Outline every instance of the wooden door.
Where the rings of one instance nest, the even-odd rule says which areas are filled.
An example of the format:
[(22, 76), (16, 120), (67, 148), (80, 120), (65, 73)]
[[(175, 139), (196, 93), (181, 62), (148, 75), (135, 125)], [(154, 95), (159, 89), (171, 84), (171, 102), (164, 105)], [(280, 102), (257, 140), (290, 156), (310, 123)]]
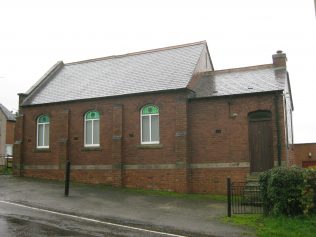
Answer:
[(267, 111), (260, 111), (249, 114), (249, 139), (250, 161), (250, 166), (251, 172), (262, 172), (269, 169), (273, 167), (273, 140), (272, 127), (271, 112)]

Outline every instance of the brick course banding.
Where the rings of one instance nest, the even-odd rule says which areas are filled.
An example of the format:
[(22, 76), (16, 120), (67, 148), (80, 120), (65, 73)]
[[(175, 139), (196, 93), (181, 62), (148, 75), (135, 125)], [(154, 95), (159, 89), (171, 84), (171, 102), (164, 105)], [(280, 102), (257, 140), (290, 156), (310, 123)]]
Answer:
[[(176, 92), (160, 93), (103, 99), (94, 101), (72, 102), (22, 108), (24, 116), (18, 118), (17, 127), (25, 123), (29, 125), (23, 129), (19, 128), (16, 137), (21, 136), (22, 144), (16, 144), (17, 148), (23, 146), (23, 161), (16, 159), (15, 165), (22, 164), (22, 176), (63, 179), (65, 162), (68, 157), (72, 165), (71, 179), (77, 182), (110, 184), (116, 186), (169, 190), (180, 192), (219, 193), (225, 193), (225, 187), (226, 177), (230, 176), (236, 180), (244, 180), (249, 172), (248, 129), (247, 113), (258, 110), (269, 110), (274, 112), (273, 102), (274, 94), (243, 96), (228, 98), (204, 99), (200, 100), (188, 99), (185, 91)], [(140, 145), (140, 109), (150, 101), (160, 108), (160, 145)], [(83, 140), (84, 114), (91, 109), (99, 111), (101, 115), (100, 122), (100, 147), (85, 149)], [(50, 128), (50, 146), (48, 150), (39, 151), (36, 147), (36, 118), (42, 114), (49, 114), (51, 119)], [(276, 129), (274, 125), (273, 129), (274, 145), (274, 160), (277, 161)], [(229, 109), (239, 115), (234, 118), (229, 115)], [(285, 133), (282, 125), (282, 130), (281, 134)], [(281, 100), (279, 106), (283, 106)], [(17, 168), (14, 174), (18, 174)], [(217, 134), (216, 130), (222, 131)]]

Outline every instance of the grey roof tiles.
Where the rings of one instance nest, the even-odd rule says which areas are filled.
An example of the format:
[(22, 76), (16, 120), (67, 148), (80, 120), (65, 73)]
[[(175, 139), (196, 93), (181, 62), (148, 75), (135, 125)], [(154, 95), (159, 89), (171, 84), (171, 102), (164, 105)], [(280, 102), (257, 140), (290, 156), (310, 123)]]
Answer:
[[(195, 43), (122, 55), (65, 64), (58, 62), (37, 82), (27, 91), (27, 96), (22, 105), (31, 105), (87, 99), (124, 95), (149, 92), (180, 89), (187, 88), (203, 52), (207, 46), (205, 41)], [(224, 96), (231, 95), (255, 93), (284, 90), (286, 86), (287, 73), (286, 68), (275, 68), (273, 64), (265, 65), (233, 69), (206, 72), (202, 73), (201, 79), (196, 83), (195, 88), (190, 88), (195, 92), (195, 98)]]
[(24, 100), (23, 105), (31, 105), (85, 99), (148, 92), (186, 88), (191, 78), (203, 50), (206, 46), (206, 42), (200, 42), (191, 44), (168, 48), (118, 56), (114, 56), (101, 59), (91, 60), (75, 63), (65, 64), (56, 68), (52, 68), (53, 73), (44, 78), (31, 89), (27, 98)]
[(193, 90), (196, 92), (196, 98), (207, 97), (212, 97), (232, 95), (254, 93), (284, 90), (286, 81), (287, 73), (285, 68), (276, 68), (271, 65), (264, 65), (252, 67), (242, 68), (210, 72), (204, 73), (200, 81)]
[(16, 121), (15, 115), (10, 112), (5, 106), (0, 103), (0, 109), (3, 113), (5, 116), (7, 120), (12, 121)]

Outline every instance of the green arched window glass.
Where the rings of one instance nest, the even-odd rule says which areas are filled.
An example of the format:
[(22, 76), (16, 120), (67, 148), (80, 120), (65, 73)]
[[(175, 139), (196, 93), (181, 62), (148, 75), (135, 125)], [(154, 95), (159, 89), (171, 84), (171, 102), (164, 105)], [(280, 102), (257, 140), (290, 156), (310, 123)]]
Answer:
[(142, 111), (142, 115), (153, 114), (159, 114), (159, 108), (155, 106), (151, 105), (146, 105), (148, 106), (143, 107)]
[(90, 111), (86, 113), (86, 119), (99, 119), (100, 117), (99, 112), (94, 111)]
[(43, 115), (39, 117), (38, 120), (39, 123), (49, 123), (50, 121), (49, 116), (45, 115)]
[(141, 143), (144, 144), (159, 144), (159, 109), (157, 106), (151, 105), (145, 105), (141, 110)]
[(41, 115), (37, 120), (37, 148), (49, 148), (49, 135), (50, 119), (48, 115)]
[(96, 111), (90, 111), (85, 114), (84, 130), (85, 132), (85, 146), (99, 146), (100, 144), (100, 113)]

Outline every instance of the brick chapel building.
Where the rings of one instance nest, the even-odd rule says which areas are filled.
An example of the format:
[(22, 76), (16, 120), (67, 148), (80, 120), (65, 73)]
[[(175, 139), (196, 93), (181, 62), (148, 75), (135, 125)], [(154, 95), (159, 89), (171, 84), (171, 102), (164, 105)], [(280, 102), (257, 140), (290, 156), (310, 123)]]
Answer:
[(20, 112), (17, 121), (15, 137), (14, 174), (24, 176), (63, 180), (66, 159), (71, 160), (71, 180), (79, 182), (107, 184), (117, 186), (151, 189), (172, 190), (177, 192), (214, 193), (225, 193), (226, 177), (230, 176), (233, 181), (244, 181), (249, 174), (266, 170), (276, 165), (293, 163), (292, 146), (293, 142), (292, 129), (292, 116), (293, 106), (288, 73), (286, 67), (286, 55), (280, 51), (273, 55), (273, 64), (214, 71), (206, 41), (195, 43), (71, 63), (57, 62), (26, 94), (19, 94)]

